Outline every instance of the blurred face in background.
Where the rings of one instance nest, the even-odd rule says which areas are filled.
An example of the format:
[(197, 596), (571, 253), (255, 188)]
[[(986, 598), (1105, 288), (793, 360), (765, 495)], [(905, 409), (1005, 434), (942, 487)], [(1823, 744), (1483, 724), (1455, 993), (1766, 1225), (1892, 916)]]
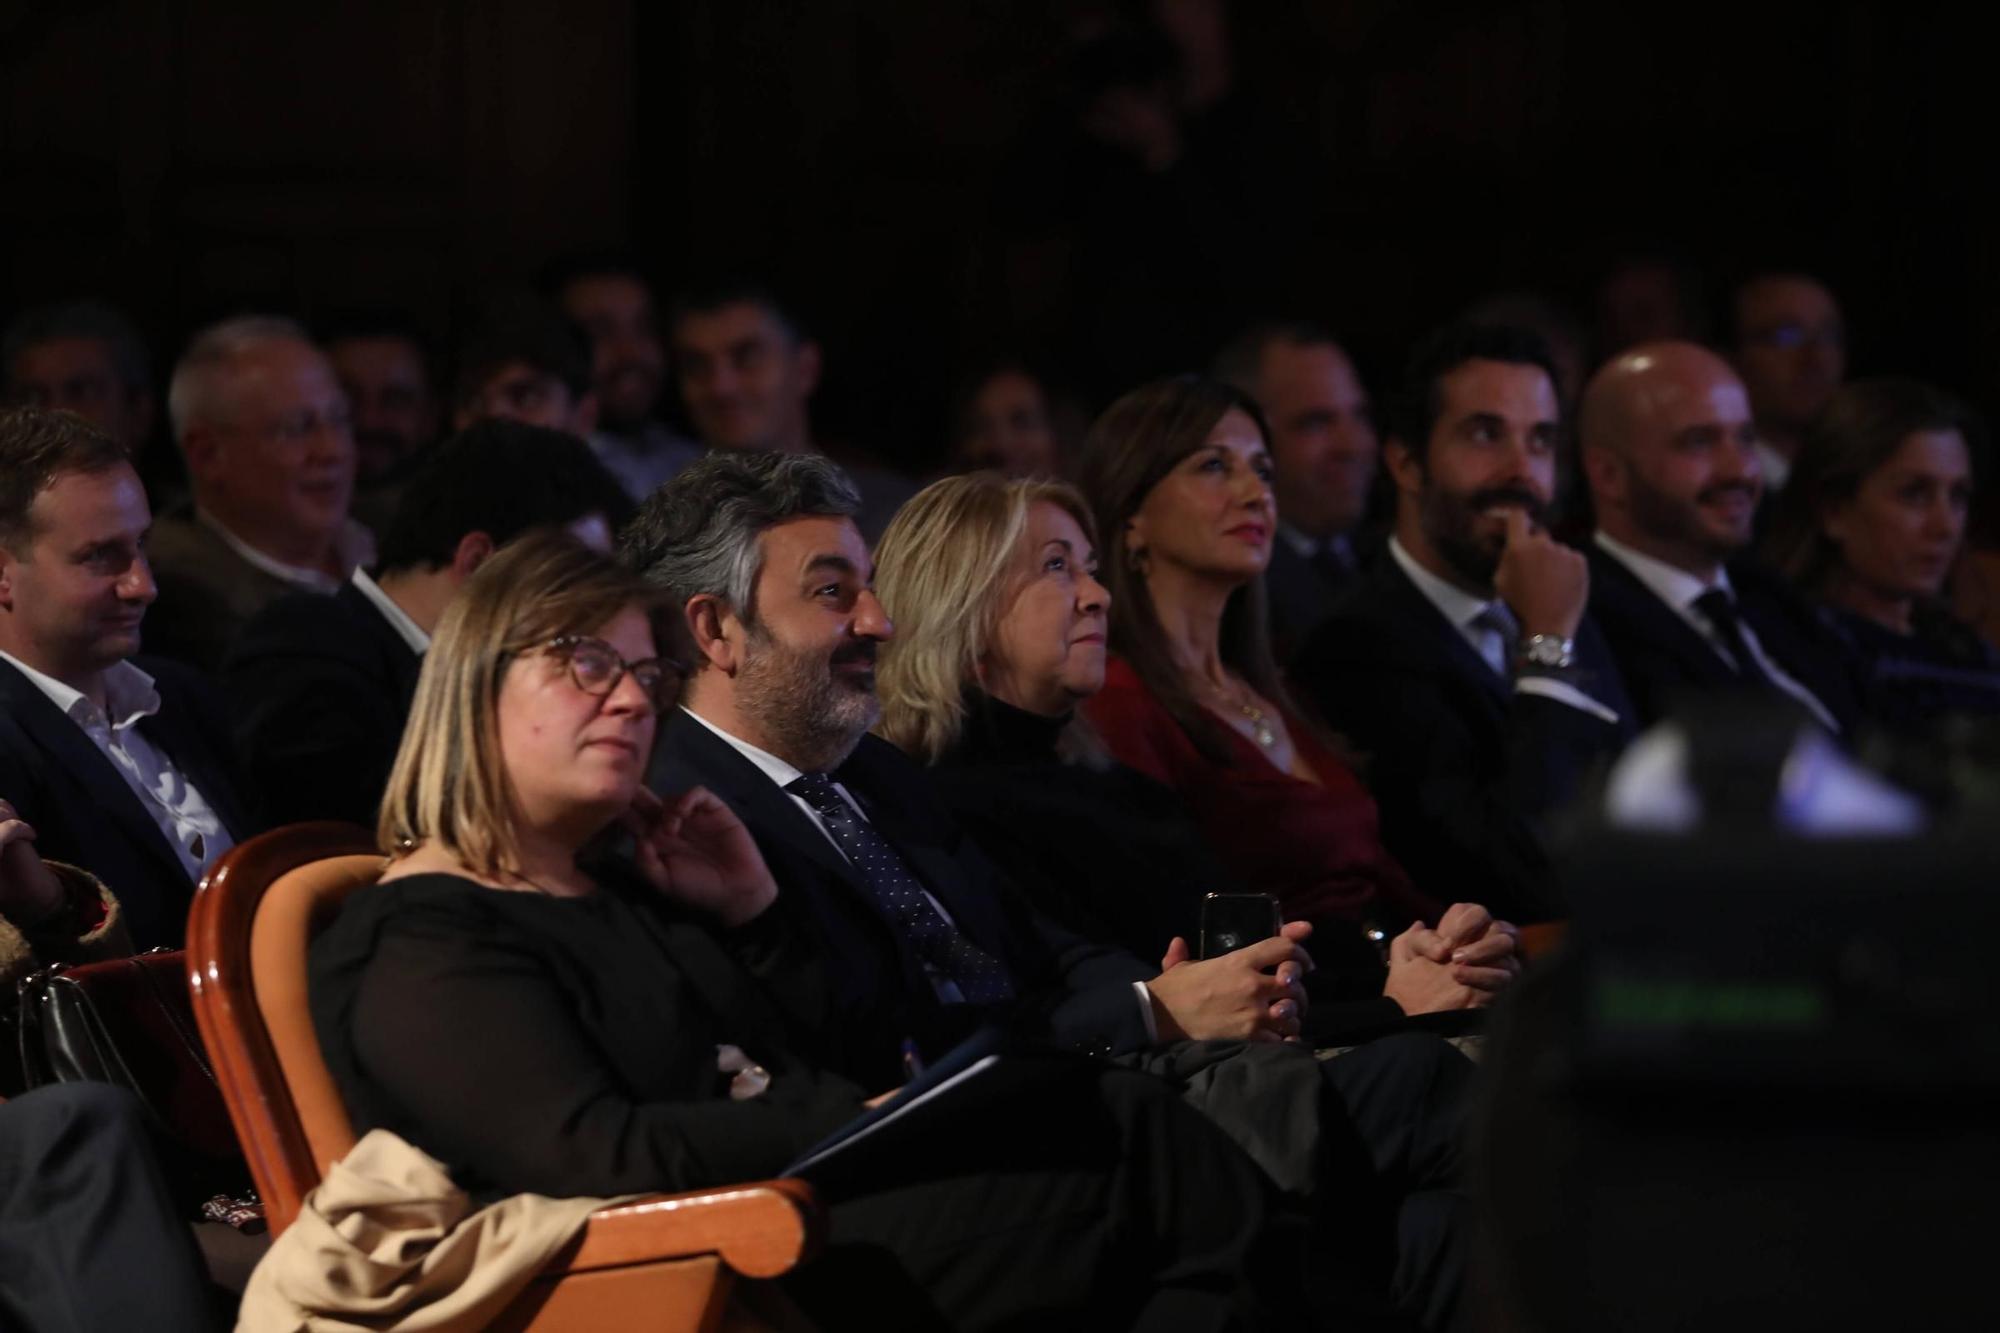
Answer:
[(379, 477), (436, 439), (440, 413), (421, 349), (408, 338), (397, 336), (343, 338), (328, 344), (327, 355), (350, 405), (358, 479), (366, 481)]
[(654, 417), (665, 378), (665, 354), (656, 325), (653, 299), (647, 286), (635, 275), (609, 274), (576, 278), (564, 286), (559, 297), (566, 316), (584, 331), (591, 344), (593, 379), (601, 424), (615, 431), (632, 431)]
[(1846, 329), (1841, 313), (1829, 289), (1809, 277), (1780, 275), (1755, 279), (1737, 295), (1737, 368), (1747, 390), (1755, 417), (1768, 430), (1795, 434), (1812, 421), (1844, 380), (1846, 369)]
[(1852, 498), (1829, 505), (1821, 517), (1821, 531), (1840, 551), (1843, 576), (1864, 586), (1877, 597), (1891, 600), (1935, 598), (1940, 592), (1963, 541), (1972, 490), (1971, 454), (1957, 430), (1918, 431), (1906, 437), (1887, 461), (1863, 479)]
[(1370, 401), (1348, 356), (1332, 343), (1298, 344), (1275, 340), (1264, 350), (1257, 377), (1257, 396), (1271, 428), (1279, 515), (1289, 526), (1315, 540), (1326, 540), (1349, 531), (1363, 518), (1380, 451)]
[(13, 403), (76, 413), (109, 435), (135, 457), (143, 448), (152, 425), (153, 403), (149, 394), (125, 384), (119, 375), (111, 343), (95, 338), (57, 338), (23, 347), (5, 371), (6, 400)]
[(1014, 478), (1054, 475), (1058, 469), (1058, 449), (1043, 388), (1033, 377), (1020, 370), (1002, 370), (986, 378), (968, 404), (959, 447), (961, 460), (969, 467), (994, 469)]
[(808, 402), (818, 383), (821, 357), (816, 343), (798, 339), (777, 316), (757, 303), (745, 301), (683, 315), (673, 331), (674, 353), (682, 398), (701, 440), (711, 447), (754, 451), (801, 452), (809, 445)]

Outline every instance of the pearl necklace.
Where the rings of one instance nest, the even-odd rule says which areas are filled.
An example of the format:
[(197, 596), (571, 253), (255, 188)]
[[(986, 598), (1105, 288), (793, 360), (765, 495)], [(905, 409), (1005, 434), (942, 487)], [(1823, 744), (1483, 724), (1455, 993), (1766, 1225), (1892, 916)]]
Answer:
[(1254, 697), (1247, 687), (1243, 687), (1240, 693), (1233, 698), (1218, 687), (1211, 687), (1218, 699), (1245, 719), (1250, 726), (1252, 738), (1263, 748), (1270, 749), (1276, 745), (1278, 736), (1269, 715), (1254, 702)]

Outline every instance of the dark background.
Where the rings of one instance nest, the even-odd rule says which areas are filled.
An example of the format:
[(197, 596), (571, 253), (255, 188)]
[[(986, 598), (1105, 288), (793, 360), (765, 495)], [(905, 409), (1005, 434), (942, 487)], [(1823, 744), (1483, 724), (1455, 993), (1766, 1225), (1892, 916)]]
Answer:
[(1855, 372), (1913, 371), (1986, 404), (2000, 351), (2000, 287), (1984, 209), (1993, 123), (1983, 42), (1942, 5), (1802, 2), (1616, 7), (1576, 0), (1241, 0), (1230, 8), (1235, 82), (1203, 151), (1169, 189), (1090, 145), (1075, 127), (1084, 86), (1073, 34), (1123, 8), (1110, 0), (774, 0), (197, 3), (193, 0), (0, 0), (0, 317), (44, 299), (97, 294), (135, 312), (162, 367), (196, 323), (245, 307), (318, 314), (336, 306), (398, 305), (446, 346), (469, 297), (577, 246), (630, 246), (666, 290), (717, 269), (767, 273), (796, 298), (827, 347), (823, 431), (919, 468), (936, 453), (953, 376), (984, 356), (1021, 352), (1093, 400), (1148, 372), (1195, 366), (1248, 315), (1311, 315), (1342, 333), (1379, 387), (1414, 334), (1494, 290), (1536, 288), (1570, 303), (1587, 324), (1593, 283), (1619, 254), (1668, 252), (1698, 267), (1717, 315), (1732, 276), (1769, 263), (1821, 272), (1848, 308)]

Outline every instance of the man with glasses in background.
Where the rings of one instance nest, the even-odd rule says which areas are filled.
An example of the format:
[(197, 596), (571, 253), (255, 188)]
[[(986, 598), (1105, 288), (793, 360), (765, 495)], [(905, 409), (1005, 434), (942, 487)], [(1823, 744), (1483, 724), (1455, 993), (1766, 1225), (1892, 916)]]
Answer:
[(299, 590), (331, 595), (374, 556), (372, 535), (348, 515), (356, 471), (349, 407), (330, 363), (297, 323), (271, 316), (242, 316), (212, 326), (196, 335), (174, 370), (169, 392), (169, 417), (190, 476), (193, 501), (157, 521), (150, 551), (160, 596), (149, 627), (149, 648), (205, 668), (216, 669), (245, 623), (269, 603)]
[(1792, 272), (1762, 272), (1739, 284), (1732, 300), (1733, 336), (1730, 360), (1747, 389), (1759, 439), (1757, 455), (1767, 495), (1784, 487), (1804, 430), (1841, 385), (1846, 373), (1846, 328), (1840, 307), (1829, 289), (1814, 277)]

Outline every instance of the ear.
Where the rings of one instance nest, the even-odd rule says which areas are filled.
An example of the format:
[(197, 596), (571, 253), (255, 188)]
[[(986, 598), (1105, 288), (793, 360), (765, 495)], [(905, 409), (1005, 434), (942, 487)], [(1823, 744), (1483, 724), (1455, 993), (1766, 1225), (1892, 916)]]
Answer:
[(452, 433), (463, 432), (479, 420), (478, 409), (473, 403), (468, 402), (460, 405), (454, 409), (452, 416)]
[(822, 354), (820, 346), (816, 341), (808, 340), (800, 345), (797, 351), (795, 363), (803, 397), (809, 397), (816, 391), (822, 373)]
[(131, 395), (131, 402), (136, 434), (136, 438), (143, 442), (150, 440), (155, 417), (155, 399), (150, 391), (139, 391)]
[(599, 417), (599, 401), (593, 389), (587, 392), (575, 402), (570, 415), (570, 432), (580, 437), (590, 435), (596, 428)]
[(1135, 559), (1145, 551), (1147, 544), (1143, 514), (1135, 514), (1126, 521), (1123, 536), (1123, 547), (1127, 556)]
[(1401, 437), (1392, 435), (1385, 442), (1383, 448), (1383, 461), (1399, 493), (1412, 496), (1420, 495), (1428, 477), (1423, 463)]
[(19, 562), (12, 552), (0, 545), (0, 608), (10, 612), (16, 609), (13, 594), (13, 577)]
[(1625, 462), (1613, 450), (1593, 445), (1584, 445), (1579, 452), (1584, 476), (1593, 499), (1601, 506), (1607, 502), (1622, 504), (1625, 498)]
[(1844, 547), (1851, 524), (1852, 504), (1850, 500), (1836, 500), (1823, 503), (1818, 511), (1816, 526), (1825, 539), (1834, 545)]
[(463, 584), (480, 565), (494, 553), (496, 547), (489, 534), (482, 531), (472, 531), (463, 535), (454, 551), (449, 570), (453, 585)]
[(695, 651), (701, 660), (726, 675), (733, 675), (741, 664), (744, 630), (741, 622), (722, 599), (711, 594), (699, 594), (688, 601), (684, 609), (685, 622)]
[(216, 475), (221, 469), (225, 451), (222, 436), (211, 428), (204, 426), (196, 426), (188, 431), (180, 443), (190, 476), (198, 481)]

